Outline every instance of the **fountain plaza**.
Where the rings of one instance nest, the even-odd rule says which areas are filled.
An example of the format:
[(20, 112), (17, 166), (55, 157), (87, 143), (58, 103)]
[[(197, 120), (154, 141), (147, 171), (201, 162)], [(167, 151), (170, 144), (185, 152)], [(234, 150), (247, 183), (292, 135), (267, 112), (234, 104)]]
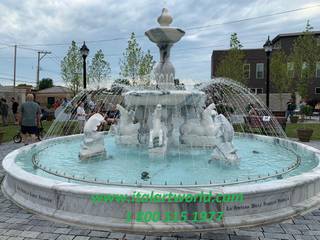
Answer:
[[(105, 120), (100, 111), (90, 117), (85, 124), (83, 134), (62, 135), (73, 128), (74, 121), (71, 121), (73, 109), (69, 106), (64, 108), (51, 127), (46, 140), (14, 150), (7, 155), (2, 162), (6, 175), (2, 183), (2, 191), (7, 198), (28, 211), (38, 214), (48, 219), (94, 229), (141, 233), (178, 234), (188, 232), (200, 232), (258, 226), (283, 221), (317, 208), (319, 204), (320, 180), (319, 153), (317, 149), (288, 139), (279, 124), (261, 102), (242, 85), (229, 79), (218, 78), (191, 88), (177, 87), (174, 82), (175, 70), (170, 60), (170, 49), (186, 34), (183, 30), (170, 26), (173, 20), (167, 9), (163, 9), (162, 13), (158, 20), (159, 26), (146, 31), (146, 36), (160, 48), (160, 60), (154, 69), (155, 79), (150, 86), (119, 87), (122, 91), (122, 97), (117, 106), (121, 116), (118, 123), (112, 126), (109, 131), (98, 131)], [(171, 202), (167, 199), (159, 203), (138, 203), (131, 200), (134, 192), (164, 194), (169, 192), (176, 194), (199, 194), (203, 192), (211, 192), (215, 194), (243, 194), (244, 198), (243, 202), (223, 202), (212, 204), (201, 202)], [(169, 211), (181, 214), (185, 212), (224, 212), (222, 221), (193, 221), (189, 220), (173, 222), (157, 221), (126, 221), (128, 212), (135, 214), (142, 211), (157, 212), (162, 215)], [(74, 103), (91, 100), (101, 103), (101, 107), (110, 102), (115, 102), (115, 95), (109, 95), (102, 89), (94, 91), (83, 91), (73, 99)], [(249, 102), (260, 109), (265, 124), (256, 131), (238, 122), (247, 115)], [(128, 201), (121, 203), (95, 204), (90, 200), (93, 195), (107, 195), (122, 194), (128, 197)], [(0, 201), (12, 206), (3, 197)], [(256, 237), (269, 236), (258, 232)]]

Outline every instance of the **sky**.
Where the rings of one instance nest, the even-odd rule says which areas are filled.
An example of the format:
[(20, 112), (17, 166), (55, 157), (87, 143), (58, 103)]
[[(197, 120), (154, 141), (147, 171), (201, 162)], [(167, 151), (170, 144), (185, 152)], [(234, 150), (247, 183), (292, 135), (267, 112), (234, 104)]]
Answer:
[[(127, 41), (131, 32), (135, 32), (138, 37), (138, 42), (144, 51), (150, 50), (157, 62), (159, 58), (158, 49), (154, 43), (150, 42), (144, 34), (146, 30), (158, 26), (157, 19), (163, 7), (167, 7), (173, 18), (172, 26), (185, 30), (186, 34), (171, 50), (171, 61), (174, 65), (176, 70), (176, 77), (186, 84), (210, 80), (210, 73), (211, 55), (213, 50), (229, 48), (230, 35), (235, 31), (244, 48), (261, 48), (269, 34), (272, 39), (279, 33), (299, 32), (303, 31), (308, 19), (315, 30), (320, 31), (320, 1), (309, 0), (167, 0), (25, 0), (0, 0), (0, 85), (13, 85), (13, 45), (17, 44), (17, 83), (35, 84), (36, 79), (37, 51), (41, 50), (53, 52), (41, 60), (40, 79), (48, 77), (53, 79), (55, 85), (64, 85), (60, 73), (60, 62), (66, 54), (72, 40), (76, 41), (80, 48), (84, 40), (90, 50), (88, 58), (89, 61), (97, 50), (102, 49), (111, 66), (112, 81), (119, 76), (119, 61), (127, 45)], [(301, 8), (307, 8), (299, 11), (286, 12)]]

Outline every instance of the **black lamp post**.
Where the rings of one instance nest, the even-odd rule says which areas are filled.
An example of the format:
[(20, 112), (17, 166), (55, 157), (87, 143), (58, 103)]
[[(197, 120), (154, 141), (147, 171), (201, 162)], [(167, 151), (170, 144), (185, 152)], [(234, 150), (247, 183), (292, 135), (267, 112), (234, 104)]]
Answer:
[(87, 76), (86, 71), (86, 57), (88, 56), (89, 52), (89, 50), (85, 43), (85, 41), (80, 49), (81, 55), (82, 53), (83, 63), (83, 88), (86, 89), (86, 74)]
[(272, 50), (272, 42), (270, 40), (269, 35), (268, 38), (266, 42), (263, 46), (267, 57), (267, 71), (266, 88), (266, 105), (269, 109), (269, 103), (270, 85), (270, 57)]

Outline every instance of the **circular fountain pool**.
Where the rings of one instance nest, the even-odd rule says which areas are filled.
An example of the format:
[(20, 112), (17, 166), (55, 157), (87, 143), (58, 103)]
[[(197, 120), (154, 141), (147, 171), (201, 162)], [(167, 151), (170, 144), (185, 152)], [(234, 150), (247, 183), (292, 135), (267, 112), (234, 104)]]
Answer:
[[(261, 140), (253, 139), (245, 135), (240, 135), (233, 140), (241, 160), (239, 166), (232, 167), (224, 165), (211, 159), (211, 149), (201, 148), (195, 149), (181, 145), (177, 148), (169, 149), (167, 155), (156, 158), (149, 157), (147, 148), (131, 146), (124, 146), (116, 144), (114, 136), (105, 135), (105, 147), (108, 151), (108, 157), (100, 157), (84, 161), (78, 158), (79, 149), (84, 138), (80, 136), (64, 139), (59, 138), (42, 144), (27, 154), (18, 155), (16, 162), (21, 168), (33, 174), (63, 181), (77, 180), (79, 182), (99, 184), (142, 185), (166, 186), (167, 187), (174, 186), (205, 185), (212, 186), (236, 184), (240, 182), (261, 181), (271, 180), (277, 177), (285, 178), (308, 171), (315, 167), (318, 163), (314, 158), (304, 157), (304, 161), (300, 162), (301, 156), (294, 151), (278, 145)], [(148, 178), (141, 178), (142, 172), (148, 172)]]
[[(198, 231), (226, 228), (259, 225), (282, 220), (309, 210), (318, 206), (320, 189), (320, 169), (319, 164), (320, 152), (314, 148), (288, 140), (256, 135), (242, 134), (234, 139), (235, 146), (244, 150), (240, 150), (241, 163), (238, 169), (232, 169), (213, 163), (208, 163), (208, 154), (206, 149), (193, 152), (192, 156), (187, 152), (179, 156), (173, 152), (163, 159), (149, 159), (147, 154), (142, 151), (126, 148), (122, 150), (116, 145), (109, 147), (112, 158), (105, 160), (94, 160), (90, 163), (78, 160), (77, 152), (82, 136), (76, 135), (51, 139), (16, 150), (8, 155), (2, 162), (7, 175), (2, 186), (3, 192), (18, 204), (27, 209), (52, 219), (99, 229), (109, 229), (133, 232), (165, 232)], [(123, 194), (131, 197), (135, 192), (148, 193), (193, 193), (232, 194), (243, 193), (244, 202), (215, 203), (211, 204), (194, 202), (190, 203), (181, 202), (141, 203), (93, 203), (90, 199), (93, 194)], [(164, 222), (151, 223), (136, 222), (126, 223), (127, 211), (134, 212), (138, 211), (181, 212), (224, 211), (224, 219), (220, 222), (195, 223), (190, 221), (169, 224)], [(148, 181), (141, 180), (142, 171), (148, 171), (150, 175)], [(34, 156), (37, 163), (46, 170), (51, 169), (49, 173), (33, 166)], [(145, 157), (145, 162), (141, 163), (135, 160), (135, 154)], [(106, 136), (105, 143), (112, 146), (112, 137)], [(275, 171), (281, 172), (284, 168), (285, 173), (272, 176)], [(179, 160), (183, 161), (178, 166), (174, 163)], [(296, 165), (297, 156), (301, 161)], [(292, 171), (286, 172), (293, 165)], [(262, 178), (270, 174), (270, 178)], [(68, 177), (74, 176), (73, 180)]]

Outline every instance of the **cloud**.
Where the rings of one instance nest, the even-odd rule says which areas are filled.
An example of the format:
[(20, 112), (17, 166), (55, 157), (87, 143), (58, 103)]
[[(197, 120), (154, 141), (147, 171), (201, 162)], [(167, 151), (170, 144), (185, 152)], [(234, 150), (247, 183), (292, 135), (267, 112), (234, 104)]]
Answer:
[[(129, 37), (130, 32), (135, 32), (142, 37), (146, 30), (157, 25), (156, 19), (160, 14), (165, 1), (151, 0), (124, 0), (120, 1), (112, 0), (24, 0), (1, 0), (0, 5), (0, 43), (19, 44), (29, 44), (64, 43), (68, 45), (56, 46), (33, 46), (33, 48), (49, 50), (59, 57), (48, 56), (41, 62), (43, 69), (50, 69), (52, 73), (41, 71), (41, 77), (50, 76), (59, 81), (60, 60), (66, 53), (69, 43), (73, 40), (80, 42), (85, 41)], [(275, 0), (241, 0), (237, 1), (231, 0), (222, 1), (214, 0), (168, 0), (166, 5), (174, 18), (173, 25), (186, 30), (186, 34), (178, 44), (173, 48), (172, 61), (176, 65), (178, 77), (204, 79), (210, 78), (210, 56), (213, 49), (229, 48), (229, 40), (231, 32), (237, 32), (244, 47), (257, 48), (261, 46), (269, 34), (273, 37), (280, 33), (302, 31), (307, 19), (311, 19), (311, 23), (318, 31), (320, 22), (319, 13), (319, 7), (297, 12), (235, 23), (223, 24), (231, 21), (260, 16), (292, 9), (316, 5), (318, 1), (285, 0), (281, 1)], [(102, 49), (111, 63), (112, 73), (115, 77), (119, 71), (119, 59), (127, 43), (126, 39), (115, 41), (104, 41), (93, 43), (88, 42), (91, 57), (97, 49)], [(18, 69), (19, 74), (29, 79), (34, 79), (36, 62), (36, 52), (18, 49), (19, 64)], [(0, 72), (12, 74), (12, 54), (12, 49), (0, 50)], [(145, 37), (137, 39), (144, 49), (150, 49), (154, 54), (155, 59), (158, 60), (158, 48)], [(192, 27), (210, 25), (210, 27), (187, 30)]]

